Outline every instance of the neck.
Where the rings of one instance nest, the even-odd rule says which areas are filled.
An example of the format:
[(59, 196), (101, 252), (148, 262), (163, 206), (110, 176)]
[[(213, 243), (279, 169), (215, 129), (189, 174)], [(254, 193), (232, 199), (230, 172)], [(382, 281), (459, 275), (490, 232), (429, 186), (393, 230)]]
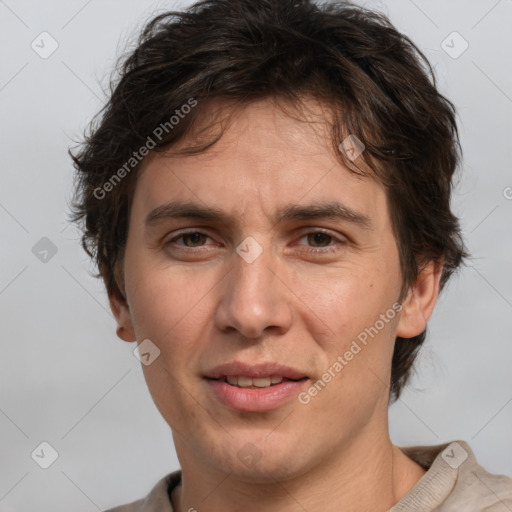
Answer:
[(204, 466), (182, 463), (182, 484), (175, 489), (172, 496), (174, 512), (186, 512), (196, 510), (215, 512), (230, 510), (243, 510), (247, 512), (289, 512), (299, 510), (337, 512), (386, 511), (398, 502), (418, 481), (426, 471), (409, 458), (398, 448), (392, 445), (387, 432), (383, 439), (370, 439), (358, 440), (339, 453), (334, 453), (330, 459), (298, 476), (269, 484), (253, 483), (239, 480), (234, 474), (217, 473)]

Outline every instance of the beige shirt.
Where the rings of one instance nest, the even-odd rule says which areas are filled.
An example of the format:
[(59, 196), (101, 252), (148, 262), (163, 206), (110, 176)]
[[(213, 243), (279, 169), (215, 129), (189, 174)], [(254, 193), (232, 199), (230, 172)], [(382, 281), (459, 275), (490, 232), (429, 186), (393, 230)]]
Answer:
[[(478, 464), (472, 451), (465, 441), (455, 441), (454, 442), (433, 446), (401, 447), (402, 451), (427, 471), (414, 487), (396, 504), (387, 512), (512, 512), (512, 478), (502, 475), (491, 474)], [(168, 495), (181, 482), (181, 469), (162, 477), (145, 498), (126, 505), (107, 510), (106, 512), (174, 512)]]

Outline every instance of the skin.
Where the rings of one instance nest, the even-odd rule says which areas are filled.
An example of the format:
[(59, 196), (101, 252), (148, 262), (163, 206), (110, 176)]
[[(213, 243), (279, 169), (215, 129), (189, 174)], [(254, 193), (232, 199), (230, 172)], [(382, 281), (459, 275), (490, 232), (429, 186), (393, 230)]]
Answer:
[[(170, 426), (182, 472), (182, 484), (171, 495), (176, 511), (320, 511), (385, 511), (400, 500), (426, 472), (390, 442), (388, 427), (389, 380), (395, 336), (412, 337), (423, 331), (435, 305), (439, 289), (440, 266), (430, 262), (402, 302), (402, 309), (306, 406), (294, 398), (269, 412), (235, 412), (217, 400), (203, 376), (205, 371), (227, 361), (278, 362), (299, 369), (316, 382), (350, 346), (353, 340), (389, 310), (399, 297), (402, 282), (398, 251), (384, 188), (371, 177), (361, 178), (348, 171), (333, 155), (325, 120), (327, 109), (310, 99), (306, 122), (291, 118), (268, 99), (239, 107), (222, 138), (206, 152), (191, 156), (167, 154), (149, 156), (140, 172), (130, 214), (130, 224), (123, 266), (125, 299), (113, 294), (109, 297), (119, 337), (126, 341), (150, 339), (160, 350), (160, 356), (142, 370), (158, 410)], [(289, 204), (305, 205), (317, 201), (338, 201), (369, 218), (372, 228), (342, 219), (325, 218), (274, 223), (275, 210)], [(177, 199), (220, 208), (231, 218), (229, 222), (166, 218), (149, 227), (145, 225), (146, 216), (157, 207)], [(262, 246), (262, 254), (249, 264), (234, 250), (250, 235)], [(249, 442), (260, 456), (256, 464), (247, 465), (236, 455)], [(178, 238), (184, 228), (206, 235)]]

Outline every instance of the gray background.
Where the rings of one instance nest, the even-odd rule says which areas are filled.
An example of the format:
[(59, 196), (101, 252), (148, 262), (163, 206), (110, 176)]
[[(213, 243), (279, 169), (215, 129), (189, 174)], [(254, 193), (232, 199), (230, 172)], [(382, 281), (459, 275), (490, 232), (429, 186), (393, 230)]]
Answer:
[[(78, 231), (67, 223), (66, 212), (72, 189), (72, 167), (67, 151), (105, 100), (103, 91), (116, 57), (153, 11), (189, 4), (133, 0), (70, 0), (66, 1), (0, 0), (0, 141), (1, 161), (0, 219), (2, 236), (0, 286), (1, 327), (0, 462), (0, 511), (95, 511), (142, 497), (163, 474), (178, 468), (169, 427), (162, 421), (147, 391), (138, 360), (131, 354), (135, 346), (118, 340), (102, 284), (87, 274), (91, 267), (78, 242)], [(461, 218), (466, 242), (475, 259), (451, 283), (438, 304), (413, 384), (390, 410), (392, 440), (399, 444), (434, 444), (457, 439), (468, 440), (481, 464), (492, 472), (512, 475), (512, 346), (510, 335), (512, 328), (512, 232), (511, 118), (512, 110), (512, 0), (448, 1), (397, 0), (365, 3), (388, 13), (392, 21), (422, 48), (435, 67), (441, 90), (457, 104), (465, 159), (453, 206)], [(45, 60), (30, 47), (43, 30), (49, 32), (60, 46)], [(45, 471), (30, 456), (44, 440), (58, 452), (58, 459)], [(458, 58), (449, 57), (440, 44), (455, 30), (470, 44)], [(449, 38), (450, 52), (460, 52), (462, 40)], [(57, 252), (48, 251), (43, 236), (51, 240)]]

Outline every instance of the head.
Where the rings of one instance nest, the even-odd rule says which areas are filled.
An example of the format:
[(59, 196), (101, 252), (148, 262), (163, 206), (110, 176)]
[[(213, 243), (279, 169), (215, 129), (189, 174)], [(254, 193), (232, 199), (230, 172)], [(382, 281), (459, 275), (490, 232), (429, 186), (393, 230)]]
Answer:
[[(397, 399), (408, 379), (439, 292), (465, 257), (457, 220), (450, 210), (450, 193), (460, 151), (453, 105), (439, 93), (428, 61), (410, 40), (398, 32), (384, 16), (344, 2), (319, 6), (309, 1), (265, 0), (211, 0), (197, 3), (187, 11), (163, 13), (145, 26), (135, 50), (124, 59), (107, 104), (97, 117), (82, 147), (71, 155), (78, 173), (73, 219), (84, 224), (83, 246), (96, 261), (118, 323), (118, 336), (127, 341), (150, 339), (161, 355), (143, 369), (154, 402), (173, 430), (176, 443), (205, 463), (242, 474), (293, 474), (326, 459), (334, 443), (346, 447), (364, 431), (383, 429), (389, 400)], [(252, 364), (273, 362), (291, 367), (306, 379), (295, 385), (297, 398), (269, 410), (235, 409), (219, 400), (214, 389), (219, 365), (232, 362)], [(259, 466), (245, 464), (240, 452), (256, 449)], [(313, 428), (320, 436), (302, 442)], [(294, 452), (294, 466), (285, 465)]]

